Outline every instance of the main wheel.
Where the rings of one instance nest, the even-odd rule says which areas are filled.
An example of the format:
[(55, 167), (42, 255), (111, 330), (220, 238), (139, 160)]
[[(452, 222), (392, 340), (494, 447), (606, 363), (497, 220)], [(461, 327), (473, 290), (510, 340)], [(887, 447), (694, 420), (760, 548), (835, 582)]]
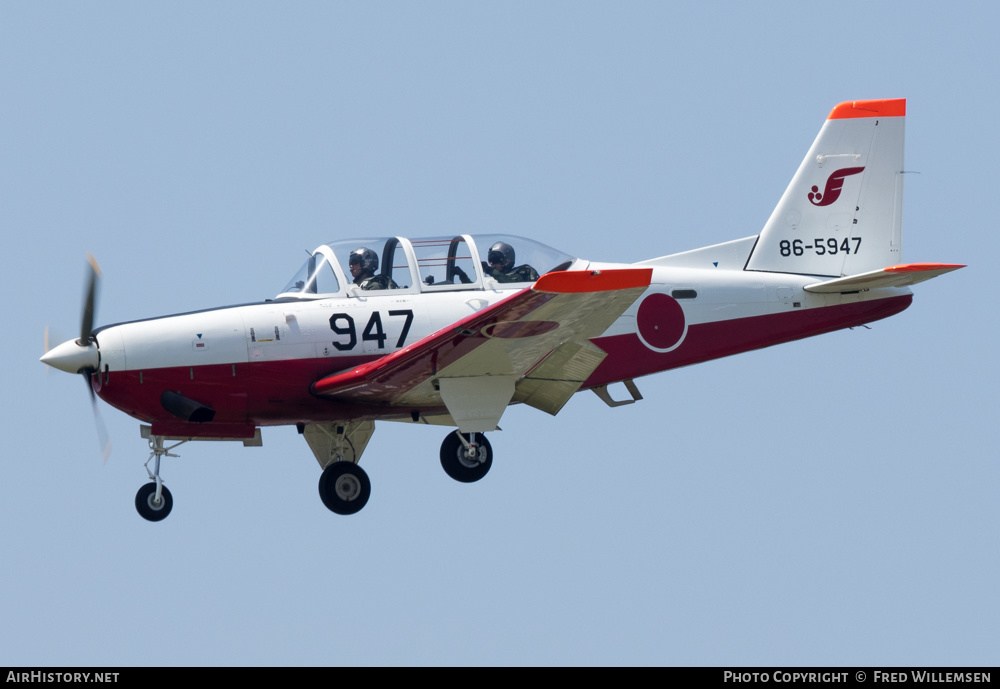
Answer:
[(353, 514), (361, 510), (366, 504), (370, 496), (371, 486), (369, 478), (363, 469), (355, 463), (340, 460), (329, 465), (322, 473), (319, 482), (319, 490), (320, 496), (325, 506), (334, 513), (345, 515)]
[(475, 482), (483, 478), (488, 472), (492, 463), (492, 450), (490, 444), (483, 433), (472, 433), (470, 442), (475, 444), (475, 449), (472, 455), (458, 436), (456, 431), (447, 435), (442, 444), (440, 454), (441, 465), (446, 473), (454, 480), (465, 483)]
[(144, 519), (154, 522), (160, 521), (168, 516), (172, 508), (172, 496), (169, 490), (163, 485), (159, 503), (155, 503), (156, 485), (155, 481), (143, 485), (136, 494), (135, 505), (138, 512)]

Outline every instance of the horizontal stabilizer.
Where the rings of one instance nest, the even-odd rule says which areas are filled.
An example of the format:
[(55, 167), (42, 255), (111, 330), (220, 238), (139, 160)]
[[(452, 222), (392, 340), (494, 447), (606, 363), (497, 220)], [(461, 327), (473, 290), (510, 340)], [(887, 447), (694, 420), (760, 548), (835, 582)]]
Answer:
[(886, 268), (807, 285), (803, 288), (808, 292), (821, 293), (835, 293), (852, 292), (883, 287), (896, 287), (912, 285), (964, 267), (966, 265), (958, 264), (919, 263), (891, 266)]

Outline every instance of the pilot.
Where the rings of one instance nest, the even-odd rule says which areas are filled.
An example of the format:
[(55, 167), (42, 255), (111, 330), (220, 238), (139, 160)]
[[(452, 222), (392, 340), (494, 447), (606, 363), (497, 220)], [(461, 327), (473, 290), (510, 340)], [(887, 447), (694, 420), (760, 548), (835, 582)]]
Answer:
[(487, 255), (487, 261), (482, 264), (486, 277), (492, 277), (500, 283), (527, 282), (532, 282), (537, 280), (539, 276), (536, 270), (528, 264), (524, 264), (515, 268), (515, 251), (510, 245), (499, 240), (491, 246)]
[(386, 275), (375, 275), (379, 265), (378, 258), (374, 251), (366, 247), (360, 247), (349, 254), (349, 267), (354, 283), (364, 290), (396, 289), (396, 284)]

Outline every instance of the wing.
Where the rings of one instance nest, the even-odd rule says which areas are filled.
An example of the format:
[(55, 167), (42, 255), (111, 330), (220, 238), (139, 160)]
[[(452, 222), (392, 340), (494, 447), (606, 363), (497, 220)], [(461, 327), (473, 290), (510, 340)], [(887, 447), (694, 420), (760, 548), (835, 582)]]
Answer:
[(534, 285), (459, 321), (407, 347), (368, 364), (317, 380), (311, 388), (314, 394), (344, 402), (435, 408), (444, 405), (463, 432), (492, 430), (510, 401), (522, 401), (555, 414), (603, 359), (605, 353), (587, 341), (603, 333), (650, 286), (651, 268), (559, 272), (543, 275)]

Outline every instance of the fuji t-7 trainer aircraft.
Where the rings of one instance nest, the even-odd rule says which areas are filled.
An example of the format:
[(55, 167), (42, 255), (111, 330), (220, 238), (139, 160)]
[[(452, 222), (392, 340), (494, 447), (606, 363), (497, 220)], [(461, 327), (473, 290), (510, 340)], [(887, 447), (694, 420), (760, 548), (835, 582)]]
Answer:
[[(905, 100), (848, 101), (835, 106), (760, 235), (630, 264), (608, 264), (574, 258), (526, 238), (494, 235), (461, 235), (432, 238), (372, 237), (339, 241), (319, 246), (279, 295), (264, 302), (141, 320), (93, 329), (97, 269), (93, 262), (80, 337), (48, 351), (41, 361), (68, 372), (83, 373), (93, 394), (139, 420), (152, 452), (146, 466), (150, 479), (137, 493), (135, 504), (142, 517), (157, 522), (169, 514), (173, 500), (160, 475), (160, 460), (180, 444), (192, 440), (241, 440), (247, 445), (261, 445), (260, 426), (296, 425), (322, 468), (318, 489), (324, 505), (337, 514), (356, 513), (371, 495), (368, 474), (358, 465), (378, 419), (450, 426), (439, 453), (444, 470), (461, 483), (485, 477), (494, 458), (486, 433), (495, 429), (508, 404), (523, 403), (554, 415), (580, 390), (592, 390), (612, 407), (642, 399), (633, 380), (645, 375), (875, 321), (905, 310), (913, 298), (908, 286), (964, 266), (952, 264), (900, 264)], [(607, 385), (623, 381), (631, 399), (613, 400)]]

